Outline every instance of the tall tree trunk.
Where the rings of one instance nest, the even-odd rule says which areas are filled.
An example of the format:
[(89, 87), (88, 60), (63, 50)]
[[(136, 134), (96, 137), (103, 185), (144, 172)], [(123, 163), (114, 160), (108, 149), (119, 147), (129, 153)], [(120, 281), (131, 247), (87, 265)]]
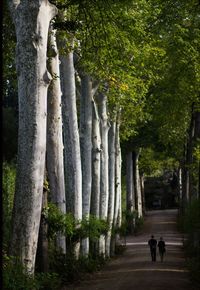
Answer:
[(100, 125), (100, 121), (99, 119), (98, 110), (95, 102), (93, 98), (93, 111), (92, 132), (92, 186), (91, 207), (91, 214), (99, 218), (100, 210), (100, 172), (101, 152), (101, 144)]
[[(113, 227), (118, 230), (121, 226), (122, 209), (121, 206), (121, 162), (122, 164), (121, 156), (120, 137), (119, 135), (120, 131), (120, 112), (118, 112), (117, 120), (116, 124), (116, 128), (115, 147), (115, 154), (116, 152), (115, 161), (115, 197), (114, 208)], [(114, 255), (115, 251), (115, 246), (118, 242), (119, 238), (119, 234), (116, 235), (111, 238), (111, 255)]]
[(142, 173), (140, 177), (141, 192), (142, 198), (142, 210), (144, 216), (146, 210), (145, 205), (145, 197), (144, 182), (144, 173)]
[[(97, 218), (99, 218), (100, 214), (100, 172), (101, 152), (101, 142), (100, 127), (100, 123), (97, 106), (94, 99), (93, 100), (93, 111), (92, 132), (92, 185), (91, 202), (91, 206), (90, 213), (93, 215)], [(92, 253), (95, 257), (99, 251), (98, 248), (98, 242), (92, 241), (91, 246)]]
[(108, 142), (109, 162), (109, 191), (108, 210), (108, 220), (109, 230), (106, 236), (106, 257), (110, 257), (111, 238), (112, 232), (114, 213), (115, 191), (115, 154), (115, 138), (116, 126), (116, 122), (112, 120), (108, 135)]
[[(49, 87), (48, 93), (47, 114), (47, 165), (48, 177), (50, 189), (50, 198), (52, 202), (54, 202), (64, 215), (66, 212), (65, 189), (63, 155), (63, 148), (62, 125), (61, 98), (60, 76), (59, 61), (59, 57), (57, 48), (55, 30), (50, 29), (49, 44), (49, 63), (48, 67), (53, 79)], [(57, 247), (64, 253), (66, 253), (66, 245), (65, 236), (61, 234), (58, 234), (57, 241)]]
[(142, 217), (143, 213), (142, 212), (142, 198), (141, 189), (140, 178), (139, 167), (138, 163), (139, 159), (140, 150), (135, 150), (134, 153), (134, 159), (133, 157), (134, 163), (134, 176), (135, 184), (136, 202), (136, 206), (139, 218)]
[(181, 164), (183, 162), (181, 162), (179, 168), (178, 169), (178, 200), (180, 212), (182, 215), (184, 206), (183, 201), (183, 164)]
[[(82, 176), (82, 209), (83, 217), (89, 218), (90, 210), (91, 193), (92, 179), (92, 82), (90, 76), (84, 74), (81, 78), (81, 84), (80, 119), (80, 140), (81, 154)], [(82, 256), (88, 256), (89, 252), (89, 238), (83, 239), (81, 244), (82, 248)]]
[(132, 217), (132, 215), (135, 210), (135, 191), (134, 187), (133, 168), (133, 155), (131, 151), (127, 153), (126, 158), (126, 208), (128, 216), (130, 215), (131, 218), (129, 219), (128, 220), (130, 232), (133, 233), (134, 231), (135, 222), (135, 218)]
[[(100, 189), (100, 218), (104, 220), (107, 220), (108, 205), (109, 188), (108, 179), (108, 133), (109, 127), (107, 113), (107, 97), (102, 93), (101, 92), (98, 96), (99, 108), (100, 124), (101, 138), (101, 150), (102, 148), (101, 157), (101, 162)], [(105, 254), (105, 236), (101, 235), (99, 242), (99, 248), (100, 254), (106, 255)]]
[[(77, 115), (76, 98), (75, 79), (75, 75), (73, 57), (73, 52), (71, 51), (65, 56), (61, 56), (61, 73), (62, 97), (63, 107), (62, 105), (63, 120), (64, 142), (64, 166), (65, 172), (66, 194), (66, 204), (67, 212), (71, 212), (74, 216), (76, 220), (82, 220), (82, 174), (81, 165), (80, 144), (78, 126)], [(75, 254), (78, 259), (80, 248), (80, 243), (77, 243), (75, 247)]]
[(17, 39), (16, 60), (18, 79), (19, 111), (18, 153), (16, 185), (16, 189), (14, 201), (13, 218), (12, 234), (10, 250), (10, 254), (19, 257), (29, 273), (34, 273), (35, 261), (41, 212), (46, 148), (46, 126), (47, 104), (47, 90), (51, 77), (46, 68), (47, 40), (50, 20), (56, 15), (57, 9), (47, 1), (38, 0), (32, 1), (14, 1), (9, 1), (12, 15), (15, 25)]

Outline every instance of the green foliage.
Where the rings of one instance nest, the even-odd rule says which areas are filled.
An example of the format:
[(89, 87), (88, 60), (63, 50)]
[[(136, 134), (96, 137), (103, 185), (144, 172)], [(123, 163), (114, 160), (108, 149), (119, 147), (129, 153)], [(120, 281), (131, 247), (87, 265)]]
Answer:
[(37, 286), (36, 290), (37, 289), (46, 290), (59, 290), (61, 285), (61, 281), (59, 276), (58, 274), (53, 272), (48, 272), (50, 273), (36, 273), (34, 278), (36, 282)]
[(24, 269), (20, 262), (17, 258), (11, 257), (9, 257), (5, 255), (3, 258), (3, 289), (8, 290), (23, 290), (28, 289), (26, 290), (38, 289), (36, 288), (35, 287), (35, 283), (33, 279), (24, 273)]
[(142, 217), (138, 217), (137, 219), (136, 217), (136, 222), (135, 231), (136, 233), (140, 231), (142, 228), (144, 224), (144, 218)]
[(82, 221), (77, 221), (71, 213), (64, 214), (59, 210), (55, 204), (49, 203), (48, 207), (44, 208), (42, 213), (46, 220), (48, 224), (48, 234), (49, 238), (54, 239), (59, 232), (63, 233), (70, 242), (75, 242), (79, 240), (84, 238), (89, 237), (91, 241), (95, 241), (99, 238), (101, 234), (106, 234), (109, 228), (108, 224), (105, 220), (101, 220), (92, 215), (88, 218), (84, 217)]
[(29, 275), (25, 273), (25, 270), (20, 261), (15, 257), (10, 257), (4, 254), (3, 259), (3, 289), (6, 290), (55, 290), (59, 289), (60, 283), (59, 276), (55, 273), (37, 273), (34, 277)]
[(7, 107), (3, 107), (3, 133), (3, 159), (7, 161), (7, 162), (11, 162), (16, 159), (17, 151), (17, 140), (18, 122), (17, 118), (16, 109), (10, 106), (12, 105), (10, 104), (9, 103)]
[(7, 247), (9, 241), (11, 229), (11, 220), (13, 205), (15, 187), (16, 169), (15, 164), (4, 162), (3, 165), (3, 188), (2, 192), (3, 210), (3, 247)]
[(192, 235), (194, 232), (199, 231), (200, 231), (200, 200), (193, 200), (187, 207), (185, 212), (184, 219), (184, 231), (187, 233)]
[(196, 143), (196, 146), (194, 147), (194, 151), (193, 155), (196, 161), (197, 160), (199, 163), (200, 159), (200, 139), (198, 139)]
[(49, 238), (55, 238), (57, 233), (59, 233), (60, 232), (65, 234), (69, 239), (72, 237), (76, 227), (76, 222), (72, 214), (68, 214), (64, 215), (58, 208), (55, 204), (51, 203), (48, 203), (48, 207), (46, 207), (44, 208), (42, 213), (46, 220), (48, 224), (48, 234)]
[(173, 169), (178, 167), (179, 163), (173, 158), (166, 155), (165, 152), (157, 152), (152, 149), (153, 148), (147, 147), (149, 148), (143, 148), (143, 149), (140, 156), (139, 163), (140, 171), (144, 173), (146, 177), (147, 176), (151, 176), (154, 177), (163, 175), (163, 174), (166, 170), (173, 171)]
[(119, 230), (117, 231), (121, 234), (119, 235), (126, 236), (127, 234), (131, 234), (136, 233), (141, 230), (144, 223), (144, 221), (142, 217), (138, 217), (138, 213), (136, 210), (132, 212), (125, 210), (124, 212), (123, 210), (122, 224)]
[(187, 259), (187, 263), (190, 270), (192, 280), (193, 279), (199, 286), (200, 284), (200, 200), (193, 200), (189, 206), (187, 207), (184, 215), (182, 219), (182, 224), (184, 232), (187, 234), (187, 238), (185, 246), (186, 248), (186, 252), (188, 257)]
[(51, 252), (50, 261), (50, 267), (52, 271), (58, 273), (63, 285), (65, 285), (68, 283), (76, 282), (82, 279), (87, 273), (91, 273), (100, 269), (106, 262), (105, 258), (103, 256), (99, 256), (97, 255), (94, 257), (90, 255), (89, 257), (81, 257), (77, 260), (73, 253), (68, 251), (66, 255), (61, 253), (54, 250), (54, 251)]
[(91, 241), (97, 241), (101, 234), (105, 235), (109, 229), (109, 227), (108, 223), (104, 220), (99, 219), (92, 215), (91, 214), (89, 218), (83, 218), (83, 220), (81, 222), (81, 236), (82, 238), (87, 237), (89, 237)]

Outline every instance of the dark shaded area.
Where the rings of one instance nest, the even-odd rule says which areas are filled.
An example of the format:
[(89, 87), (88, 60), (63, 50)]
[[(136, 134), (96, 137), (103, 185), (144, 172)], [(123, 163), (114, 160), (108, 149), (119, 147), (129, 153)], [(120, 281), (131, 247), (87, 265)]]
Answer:
[(157, 177), (150, 177), (146, 178), (144, 185), (146, 209), (148, 210), (155, 209), (164, 209), (177, 208), (178, 206), (178, 180), (176, 174), (177, 173), (167, 172), (163, 175), (165, 176)]

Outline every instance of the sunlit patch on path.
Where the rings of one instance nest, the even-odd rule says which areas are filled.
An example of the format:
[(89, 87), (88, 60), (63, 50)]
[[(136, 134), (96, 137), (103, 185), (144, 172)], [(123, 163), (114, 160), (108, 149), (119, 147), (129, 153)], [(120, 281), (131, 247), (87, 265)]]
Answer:
[[(128, 242), (127, 241), (126, 246), (134, 246), (143, 245), (148, 246), (148, 243), (146, 242), (134, 242), (130, 243), (132, 242)], [(183, 246), (183, 242), (168, 242), (167, 241), (166, 246), (174, 245), (175, 246)]]

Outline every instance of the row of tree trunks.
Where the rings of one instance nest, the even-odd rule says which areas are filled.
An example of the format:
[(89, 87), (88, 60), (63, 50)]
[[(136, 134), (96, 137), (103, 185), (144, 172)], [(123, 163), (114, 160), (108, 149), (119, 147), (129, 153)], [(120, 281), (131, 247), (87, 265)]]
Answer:
[[(136, 211), (139, 218), (141, 218), (143, 215), (145, 211), (145, 204), (144, 183), (144, 177), (139, 171), (139, 166), (138, 162), (139, 160), (140, 150), (138, 149), (134, 149), (133, 151), (129, 151), (126, 156), (126, 206), (127, 214), (132, 217), (133, 212)], [(132, 234), (134, 232), (135, 222), (135, 218), (131, 218), (133, 219), (129, 219), (129, 229)]]
[[(59, 68), (59, 57), (56, 42), (55, 31), (50, 28), (50, 37), (48, 68), (51, 74), (47, 72), (47, 41), (50, 21), (57, 13), (56, 8), (47, 1), (34, 1), (26, 2), (10, 1), (12, 14), (16, 25), (17, 41), (17, 56), (16, 54), (19, 88), (19, 143), (17, 176), (13, 215), (13, 230), (10, 251), (11, 255), (19, 256), (27, 271), (32, 274), (34, 273), (36, 253), (42, 205), (43, 188), (45, 164), (45, 155), (47, 154), (46, 164), (50, 189), (50, 200), (56, 204), (62, 213), (71, 212), (78, 221), (92, 213), (97, 217), (109, 222), (110, 228), (105, 242), (105, 235), (100, 237), (98, 248), (100, 254), (110, 256), (111, 235), (113, 226), (121, 227), (121, 154), (119, 132), (119, 122), (113, 121), (111, 127), (108, 121), (107, 110), (107, 96), (102, 93), (98, 93), (97, 105), (93, 98), (95, 89), (92, 85), (91, 78), (87, 75), (81, 76), (80, 131), (79, 132), (76, 102), (76, 89), (73, 50), (60, 57), (61, 63)], [(62, 253), (66, 253), (66, 241), (63, 235), (59, 234), (56, 242), (57, 248), (61, 249)], [(46, 247), (44, 236), (47, 230), (45, 220), (41, 220), (41, 234), (39, 240), (42, 248)], [(87, 257), (89, 253), (89, 238), (82, 240), (82, 254)], [(76, 243), (75, 254), (78, 259), (80, 251), (80, 243)], [(41, 269), (47, 271), (48, 261)], [(46, 207), (47, 197), (47, 191), (44, 200)], [(27, 27), (25, 23), (29, 23), (32, 18), (31, 25)], [(73, 47), (73, 40), (70, 46)], [(47, 90), (49, 86), (48, 97)]]
[(22, 262), (26, 269), (30, 274), (34, 273), (36, 252), (37, 247), (42, 203), (44, 173), (45, 165), (46, 143), (47, 94), (47, 91), (51, 78), (46, 66), (47, 44), (48, 32), (50, 20), (56, 15), (57, 11), (56, 7), (47, 1), (14, 1), (9, 1), (12, 17), (15, 24), (16, 35), (17, 37), (16, 62), (18, 78), (19, 114), (18, 149), (16, 188), (14, 203), (12, 233), (10, 252), (11, 255), (20, 257)]

